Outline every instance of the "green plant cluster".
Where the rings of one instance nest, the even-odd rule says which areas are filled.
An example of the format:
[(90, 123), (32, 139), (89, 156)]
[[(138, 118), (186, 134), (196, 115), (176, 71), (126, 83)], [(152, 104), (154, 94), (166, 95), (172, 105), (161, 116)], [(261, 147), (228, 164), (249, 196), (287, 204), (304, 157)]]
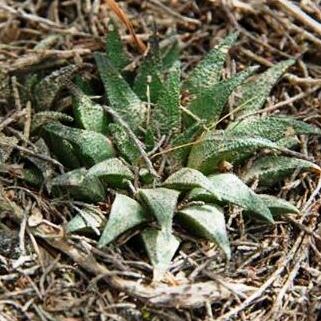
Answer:
[[(105, 201), (107, 195), (115, 195), (108, 218), (85, 207), (68, 223), (67, 231), (71, 233), (90, 230), (99, 235), (98, 247), (105, 247), (126, 231), (139, 227), (142, 240), (154, 269), (154, 280), (161, 280), (182, 241), (173, 232), (173, 220), (191, 233), (217, 244), (229, 259), (232, 255), (225, 222), (225, 205), (234, 204), (244, 209), (248, 215), (273, 224), (275, 215), (287, 213), (298, 213), (298, 209), (288, 202), (270, 195), (257, 194), (246, 184), (255, 179), (262, 186), (271, 186), (297, 169), (319, 171), (319, 167), (312, 162), (287, 156), (285, 152), (297, 145), (296, 135), (321, 133), (320, 129), (291, 117), (268, 115), (256, 112), (261, 109), (272, 89), (282, 75), (296, 61), (292, 60), (282, 61), (261, 74), (253, 76), (258, 67), (250, 67), (226, 79), (221, 76), (228, 50), (235, 42), (237, 34), (230, 34), (216, 47), (182, 80), (177, 42), (165, 49), (153, 48), (139, 65), (134, 76), (123, 69), (131, 62), (122, 44), (116, 27), (112, 23), (106, 42), (106, 53), (95, 53), (95, 59), (105, 92), (105, 105), (95, 103), (91, 97), (95, 92), (86, 81), (78, 79), (77, 86), (69, 82), (79, 70), (74, 66), (68, 66), (34, 85), (35, 95), (42, 98), (37, 100), (39, 112), (33, 116), (33, 134), (41, 137), (36, 143), (43, 153), (54, 156), (67, 168), (67, 172), (53, 177), (38, 159), (31, 159), (44, 175), (49, 190), (55, 195), (62, 193), (76, 200), (94, 204)], [(47, 110), (59, 89), (66, 84), (73, 96), (73, 116)], [(258, 156), (252, 166), (239, 177), (231, 172), (232, 166), (241, 166), (246, 160), (254, 155)], [(234, 98), (233, 121), (227, 122), (226, 104), (232, 92), (237, 92)], [(261, 156), (260, 150), (271, 151)]]

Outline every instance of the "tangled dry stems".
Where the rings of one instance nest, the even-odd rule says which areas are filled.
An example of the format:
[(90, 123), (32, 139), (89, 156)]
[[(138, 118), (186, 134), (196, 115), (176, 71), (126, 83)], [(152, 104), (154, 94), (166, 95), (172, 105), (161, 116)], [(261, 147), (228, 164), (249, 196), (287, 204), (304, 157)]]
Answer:
[[(0, 320), (139, 320), (230, 320), (234, 318), (244, 320), (317, 320), (320, 311), (321, 283), (320, 263), (321, 253), (318, 183), (313, 176), (295, 174), (287, 179), (279, 195), (295, 202), (302, 211), (299, 216), (280, 219), (275, 226), (247, 224), (238, 210), (232, 208), (228, 223), (233, 249), (233, 260), (227, 265), (212, 244), (196, 241), (182, 231), (179, 236), (186, 241), (180, 250), (163, 285), (157, 284), (148, 285), (151, 269), (138, 245), (123, 245), (129, 234), (105, 252), (95, 249), (94, 241), (83, 236), (64, 236), (62, 226), (77, 204), (49, 200), (40, 192), (27, 187), (18, 180), (20, 163), (18, 159), (1, 170), (7, 174), (1, 177), (3, 201), (1, 217), (3, 235), (16, 242), (17, 254), (12, 247), (12, 258), (8, 260), (7, 253), (1, 253), (1, 265)], [(318, 62), (321, 43), (318, 20), (321, 14), (314, 2), (302, 2), (301, 8), (289, 8), (290, 1), (155, 1), (121, 1), (133, 24), (139, 38), (144, 41), (151, 35), (154, 20), (164, 44), (169, 34), (180, 38), (183, 44), (184, 69), (194, 64), (206, 50), (218, 41), (227, 31), (238, 29), (242, 35), (225, 69), (226, 76), (234, 72), (240, 64), (248, 65), (254, 62), (267, 66), (284, 57), (298, 57), (297, 70), (291, 74), (276, 88), (265, 109), (259, 112), (276, 112), (289, 113), (320, 126), (320, 104), (321, 68)], [(104, 33), (107, 29), (108, 8), (99, 1), (69, 1), (53, 2), (48, 6), (46, 1), (27, 2), (7, 1), (0, 5), (0, 66), (11, 74), (13, 105), (8, 105), (0, 94), (1, 114), (0, 129), (18, 137), (22, 143), (15, 147), (22, 153), (30, 153), (35, 156), (45, 158), (37, 153), (29, 139), (31, 106), (22, 106), (16, 76), (37, 70), (45, 71), (73, 62), (78, 64), (89, 61), (94, 51), (103, 49)], [(317, 140), (301, 137), (301, 152), (307, 157), (313, 157), (320, 165), (320, 153)], [(71, 104), (68, 96), (59, 103), (60, 109), (67, 109)], [(123, 37), (132, 47), (132, 38), (124, 32)], [(14, 125), (24, 119), (24, 127), (21, 131)], [(96, 209), (104, 211), (109, 208), (107, 203)], [(54, 159), (46, 159), (56, 166), (61, 167)]]

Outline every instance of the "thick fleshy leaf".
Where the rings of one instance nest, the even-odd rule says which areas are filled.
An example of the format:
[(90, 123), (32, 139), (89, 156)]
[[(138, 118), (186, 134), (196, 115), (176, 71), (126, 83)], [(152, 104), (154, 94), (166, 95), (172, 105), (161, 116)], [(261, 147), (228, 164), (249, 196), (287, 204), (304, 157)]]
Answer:
[(88, 170), (88, 175), (97, 177), (102, 180), (102, 182), (108, 186), (113, 187), (124, 187), (126, 184), (126, 180), (134, 180), (134, 175), (131, 171), (120, 159), (116, 158), (110, 158), (95, 165)]
[(234, 43), (236, 41), (237, 35), (236, 33), (232, 33), (225, 38), (221, 42), (217, 47), (213, 48), (199, 64), (192, 70), (184, 84), (184, 87), (194, 93), (200, 93), (205, 88), (211, 87), (220, 80), (221, 76), (222, 69), (229, 49)]
[(197, 170), (190, 168), (182, 168), (166, 179), (162, 186), (179, 190), (186, 191), (190, 190), (194, 188), (200, 187), (208, 191), (214, 195), (216, 199), (220, 200), (220, 196), (216, 192), (216, 190), (211, 181), (207, 177)]
[[(232, 203), (252, 212), (271, 222), (273, 222), (272, 216), (268, 207), (262, 199), (258, 195), (239, 179), (236, 175), (228, 173), (225, 173), (208, 176), (209, 180), (213, 183), (217, 195), (219, 195), (222, 201), (225, 202)], [(197, 188), (192, 190), (188, 197), (189, 200), (196, 201), (215, 202), (216, 200), (211, 193), (201, 188)]]
[(32, 117), (31, 128), (32, 133), (41, 127), (49, 123), (61, 121), (62, 122), (73, 122), (73, 118), (70, 116), (64, 113), (55, 111), (45, 111), (41, 112), (38, 112)]
[(172, 68), (168, 72), (168, 78), (164, 81), (164, 85), (158, 96), (156, 105), (154, 109), (153, 122), (155, 127), (159, 129), (161, 134), (167, 134), (171, 132), (175, 132), (180, 129), (181, 120), (180, 103), (180, 63), (176, 62)]
[(175, 254), (179, 246), (180, 242), (178, 238), (171, 234), (167, 233), (163, 230), (160, 230), (152, 228), (147, 228), (142, 233), (142, 238), (149, 258), (154, 268), (153, 279), (155, 281), (161, 281), (165, 273), (168, 271), (171, 261)]
[(179, 56), (180, 52), (179, 43), (176, 39), (171, 45), (161, 49), (161, 52), (163, 69), (171, 68), (175, 62), (179, 60)]
[(87, 170), (84, 168), (80, 168), (55, 177), (50, 183), (50, 186), (54, 193), (57, 191), (62, 191), (65, 195), (65, 193), (69, 193), (74, 199), (87, 202), (92, 202), (94, 203), (102, 201), (105, 199), (105, 191), (103, 186), (99, 179), (95, 177), (87, 175)]
[(109, 130), (111, 134), (113, 143), (120, 153), (124, 158), (124, 159), (132, 164), (136, 163), (141, 156), (141, 154), (131, 137), (130, 138), (124, 128), (117, 124), (110, 124), (109, 129)]
[(320, 167), (313, 163), (309, 161), (300, 159), (283, 156), (273, 156), (275, 155), (263, 157), (258, 159), (244, 175), (244, 181), (250, 181), (254, 179), (258, 179), (260, 184), (269, 186), (274, 184), (282, 180), (286, 177), (292, 174), (295, 170), (308, 171), (310, 170), (319, 173), (321, 171)]
[(177, 135), (173, 138), (171, 142), (173, 150), (170, 154), (170, 161), (175, 164), (171, 164), (171, 168), (181, 168), (183, 164), (185, 164), (192, 146), (191, 142), (195, 141), (196, 138), (202, 133), (203, 129), (200, 124), (194, 124), (186, 129), (181, 133)]
[(75, 88), (71, 91), (74, 97), (73, 109), (74, 111), (75, 120), (78, 126), (84, 129), (93, 131), (105, 134), (107, 131), (109, 121), (107, 116), (103, 108), (99, 104), (95, 104), (81, 89), (75, 87)]
[(253, 80), (246, 83), (240, 88), (240, 92), (241, 98), (238, 103), (238, 106), (242, 106), (241, 111), (237, 114), (243, 116), (254, 112), (258, 110), (263, 106), (271, 91), (273, 87), (288, 68), (295, 63), (296, 60), (290, 59), (281, 62), (268, 69), (268, 70), (258, 76)]
[(100, 53), (96, 53), (95, 56), (96, 63), (104, 86), (107, 94), (108, 99), (113, 109), (120, 114), (124, 121), (126, 121), (130, 126), (132, 130), (135, 130), (141, 125), (145, 118), (146, 107), (142, 101), (141, 101), (118, 71), (109, 61), (106, 56)]
[(230, 259), (231, 255), (231, 251), (228, 238), (225, 224), (225, 220), (223, 210), (219, 207), (214, 205), (210, 205), (205, 205), (188, 207), (181, 210), (177, 213), (177, 218), (182, 225), (188, 229), (193, 233), (208, 240), (215, 242), (225, 253), (227, 258)]
[(41, 80), (37, 85), (36, 83), (34, 90), (33, 89), (35, 103), (38, 110), (45, 110), (50, 108), (59, 92), (65, 87), (66, 83), (72, 79), (82, 67), (71, 64), (58, 70), (53, 72), (49, 75)]
[(177, 203), (178, 197), (180, 193), (177, 191), (165, 188), (155, 188), (153, 189), (140, 189), (138, 192), (139, 197), (143, 200), (149, 210), (157, 220), (162, 230), (166, 231), (170, 233), (172, 229), (172, 222)]
[(112, 206), (108, 221), (100, 238), (98, 244), (99, 247), (102, 247), (108, 244), (114, 240), (120, 235), (130, 229), (142, 223), (147, 221), (151, 217), (148, 217), (146, 213), (140, 204), (136, 201), (129, 197), (125, 195), (120, 194), (116, 194), (116, 197), (112, 205)]
[(257, 195), (264, 201), (266, 205), (270, 210), (273, 216), (277, 216), (282, 214), (286, 214), (293, 213), (298, 214), (300, 213), (299, 209), (291, 203), (285, 200), (278, 197), (271, 195), (261, 194)]
[(110, 20), (108, 26), (108, 32), (106, 38), (106, 54), (108, 59), (112, 64), (112, 65), (120, 71), (130, 63), (128, 55), (126, 52), (118, 30), (117, 26), (113, 20)]
[(69, 169), (75, 169), (81, 167), (81, 163), (79, 159), (78, 158), (77, 153), (73, 145), (68, 141), (64, 139), (60, 139), (59, 137), (52, 135), (45, 135), (45, 140), (50, 148), (51, 151), (55, 156), (63, 165)]
[(102, 227), (106, 221), (106, 219), (96, 211), (92, 209), (88, 208), (83, 208), (80, 212), (69, 221), (66, 227), (66, 231), (70, 233), (77, 232), (81, 232), (92, 231), (99, 235), (100, 233), (99, 231)]
[[(144, 101), (148, 101), (149, 98), (151, 102), (155, 103), (156, 102), (160, 92), (163, 88), (162, 80), (161, 76), (163, 68), (159, 48), (156, 46), (152, 46), (152, 47), (148, 54), (140, 65), (138, 69), (133, 88), (136, 94)], [(147, 98), (147, 88), (149, 88), (149, 94)]]
[(86, 166), (92, 166), (106, 159), (111, 158), (114, 154), (114, 150), (111, 143), (109, 139), (102, 134), (91, 131), (68, 127), (63, 125), (59, 123), (50, 123), (52, 124), (47, 124), (44, 128), (49, 135), (53, 136), (53, 139), (67, 140), (73, 147), (80, 161)]
[(257, 136), (268, 139), (274, 142), (289, 136), (304, 134), (314, 134), (321, 135), (321, 129), (315, 126), (313, 126), (302, 121), (297, 120), (292, 117), (276, 116), (272, 116), (268, 117), (252, 118), (247, 118), (239, 122), (232, 123), (228, 128), (228, 132), (234, 135), (239, 135), (241, 136), (246, 135), (253, 136)]
[[(223, 109), (227, 102), (229, 97), (235, 88), (241, 84), (252, 74), (257, 70), (257, 67), (249, 67), (249, 68), (231, 77), (230, 79), (217, 83), (211, 87), (204, 89), (197, 95), (195, 99), (191, 101), (188, 107), (189, 111), (199, 118), (205, 123), (211, 125), (216, 123), (219, 119), (222, 113)], [(187, 123), (189, 125), (193, 122), (192, 118), (188, 118)]]
[(206, 174), (209, 174), (219, 170), (221, 164), (225, 161), (232, 163), (236, 163), (248, 157), (257, 150), (264, 148), (268, 148), (273, 149), (278, 147), (277, 144), (263, 138), (257, 137), (230, 135), (225, 134), (221, 132), (208, 132), (203, 137), (200, 143), (193, 145), (188, 161), (188, 166), (192, 168), (197, 169)]
[(23, 168), (19, 174), (19, 176), (18, 177), (28, 183), (39, 188), (43, 183), (43, 176), (41, 172), (38, 168), (34, 167), (31, 167), (27, 168)]
[(300, 141), (297, 136), (290, 136), (281, 139), (276, 142), (279, 147), (279, 148), (283, 148), (292, 149), (300, 144)]

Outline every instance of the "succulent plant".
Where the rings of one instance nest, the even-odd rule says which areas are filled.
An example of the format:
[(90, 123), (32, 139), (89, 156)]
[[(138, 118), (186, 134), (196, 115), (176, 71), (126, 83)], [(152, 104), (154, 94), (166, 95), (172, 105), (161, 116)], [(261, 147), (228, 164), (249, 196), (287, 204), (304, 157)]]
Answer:
[[(281, 76), (296, 61), (288, 60), (279, 63), (257, 76), (253, 76), (257, 68), (252, 66), (224, 80), (221, 74), (228, 51), (237, 38), (237, 34), (230, 34), (216, 47), (182, 80), (177, 43), (165, 49), (152, 48), (139, 67), (134, 77), (123, 70), (130, 60), (121, 43), (116, 26), (112, 25), (107, 36), (107, 53), (95, 53), (95, 59), (105, 92), (105, 103), (99, 104), (90, 99), (93, 92), (85, 80), (78, 80), (76, 85), (69, 82), (77, 68), (69, 66), (65, 74), (57, 72), (33, 87), (38, 96), (51, 88), (55, 91), (40, 99), (39, 113), (35, 114), (33, 119), (34, 133), (43, 137), (51, 152), (69, 171), (46, 179), (49, 191), (53, 193), (61, 192), (76, 200), (91, 203), (105, 202), (107, 195), (115, 196), (107, 219), (86, 208), (68, 223), (67, 231), (71, 233), (91, 230), (99, 235), (98, 246), (102, 248), (114, 241), (124, 232), (139, 226), (142, 240), (154, 269), (154, 280), (160, 280), (168, 269), (171, 261), (181, 242), (179, 238), (173, 231), (173, 220), (188, 231), (217, 244), (229, 260), (231, 252), (225, 221), (226, 212), (224, 205), (233, 204), (243, 208), (249, 216), (274, 224), (274, 215), (299, 212), (297, 208), (287, 201), (268, 195), (256, 194), (246, 183), (254, 179), (264, 186), (270, 186), (281, 180), (296, 169), (320, 171), (318, 166), (307, 160), (286, 156), (285, 152), (296, 143), (295, 136), (301, 134), (321, 134), (320, 129), (288, 116), (272, 116), (256, 113), (264, 104), (271, 90)], [(61, 86), (67, 86), (73, 96), (74, 122), (66, 115), (51, 111), (44, 111), (51, 105), (58, 90)], [(234, 120), (227, 123), (226, 105), (230, 95), (236, 90)], [(248, 170), (243, 168), (241, 178), (232, 172), (233, 166), (241, 169), (247, 158), (256, 156), (253, 166)], [(262, 157), (257, 151), (270, 150)], [(54, 79), (53, 85), (48, 87), (49, 79)]]

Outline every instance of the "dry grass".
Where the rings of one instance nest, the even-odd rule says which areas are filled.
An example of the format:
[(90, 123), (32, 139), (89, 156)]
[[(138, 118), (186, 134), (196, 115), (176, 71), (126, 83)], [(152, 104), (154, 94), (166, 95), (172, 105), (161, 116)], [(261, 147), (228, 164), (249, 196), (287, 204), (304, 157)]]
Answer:
[[(22, 156), (29, 154), (39, 157), (29, 136), (32, 105), (19, 96), (20, 79), (34, 70), (45, 72), (70, 63), (92, 63), (92, 52), (104, 49), (104, 36), (110, 11), (103, 1), (78, 0), (54, 1), (7, 1), (0, 2), (0, 80), (3, 73), (10, 73), (10, 84), (0, 81), (0, 131), (18, 138), (11, 161), (0, 165), (1, 194), (0, 285), (0, 320), (57, 320), (61, 321), (96, 320), (240, 320), (321, 320), (321, 228), (319, 214), (320, 203), (317, 178), (309, 174), (289, 176), (282, 188), (274, 192), (296, 203), (301, 210), (301, 215), (280, 218), (274, 226), (251, 224), (244, 220), (238, 209), (231, 209), (228, 225), (233, 251), (232, 261), (227, 266), (214, 245), (204, 242), (198, 242), (181, 232), (180, 237), (185, 241), (174, 261), (163, 285), (149, 285), (151, 267), (138, 245), (133, 242), (124, 245), (129, 234), (103, 252), (95, 249), (95, 240), (81, 236), (64, 236), (63, 227), (77, 204), (50, 200), (46, 193), (31, 187), (19, 179), (19, 171), (25, 162)], [(156, 24), (163, 45), (172, 37), (178, 37), (182, 44), (184, 70), (188, 69), (211, 47), (230, 31), (239, 29), (240, 35), (237, 45), (232, 51), (225, 70), (227, 76), (244, 65), (259, 64), (263, 67), (287, 57), (297, 57), (297, 64), (273, 92), (263, 112), (289, 113), (320, 127), (321, 88), (321, 37), (320, 26), (321, 16), (320, 1), (301, 1), (301, 6), (292, 8), (295, 1), (257, 1), (233, 0), (193, 1), (187, 0), (149, 1), (129, 0), (119, 2), (131, 21), (138, 38), (146, 43)], [(320, 145), (316, 138), (301, 137), (300, 152), (321, 164)], [(123, 36), (136, 61), (140, 58), (131, 36), (123, 29)], [(61, 110), (70, 108), (70, 99), (66, 96), (57, 105)], [(108, 202), (97, 208), (103, 212), (108, 209)], [(53, 166), (59, 166), (55, 160), (46, 159)], [(93, 73), (89, 66), (87, 73)]]

